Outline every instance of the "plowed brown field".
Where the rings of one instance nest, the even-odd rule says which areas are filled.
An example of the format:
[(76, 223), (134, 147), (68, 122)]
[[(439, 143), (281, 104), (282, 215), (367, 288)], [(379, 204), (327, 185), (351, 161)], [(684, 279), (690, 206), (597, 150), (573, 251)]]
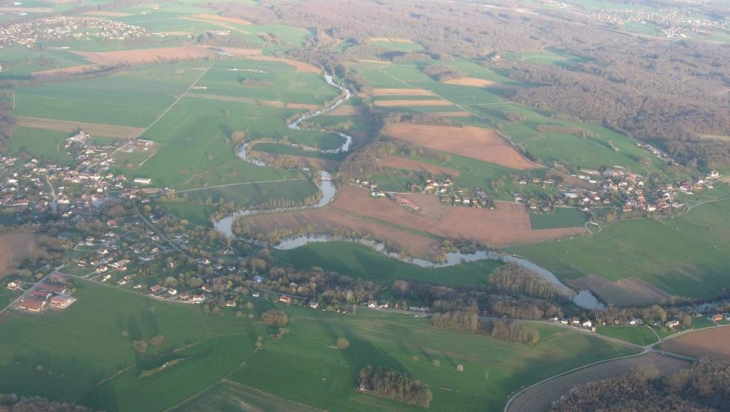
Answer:
[(501, 165), (519, 170), (536, 168), (540, 167), (524, 157), (505, 140), (492, 130), (474, 127), (460, 127), (398, 123), (390, 127), (387, 131), (388, 136), (414, 144), (458, 155)]
[(528, 215), (523, 205), (497, 202), (495, 210), (442, 206), (435, 195), (405, 194), (400, 195), (422, 208), (421, 213), (414, 213), (406, 210), (391, 200), (371, 197), (367, 191), (353, 186), (344, 186), (338, 198), (331, 205), (319, 210), (256, 216), (246, 219), (246, 224), (253, 233), (267, 233), (280, 229), (294, 230), (309, 226), (316, 232), (317, 228), (340, 228), (363, 234), (369, 234), (392, 242), (409, 255), (419, 257), (438, 257), (437, 251), (441, 238), (458, 238), (474, 240), (497, 247), (518, 243), (538, 242), (582, 233), (584, 228), (573, 228), (538, 230), (531, 229)]
[(730, 362), (730, 345), (727, 344), (730, 342), (730, 327), (722, 327), (720, 328), (713, 328), (690, 333), (661, 344), (662, 349), (668, 351), (699, 358), (706, 357)]

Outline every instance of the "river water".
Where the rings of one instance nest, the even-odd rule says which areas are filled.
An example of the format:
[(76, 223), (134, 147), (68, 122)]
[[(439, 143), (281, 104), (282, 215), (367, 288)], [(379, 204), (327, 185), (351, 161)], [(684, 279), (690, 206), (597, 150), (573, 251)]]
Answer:
[[(339, 241), (346, 241), (358, 243), (371, 248), (389, 257), (425, 268), (440, 268), (454, 266), (463, 263), (484, 260), (496, 260), (506, 262), (512, 262), (531, 270), (552, 283), (560, 294), (571, 297), (572, 301), (579, 306), (588, 309), (602, 310), (606, 307), (588, 290), (582, 290), (577, 293), (564, 284), (551, 272), (523, 258), (491, 251), (479, 251), (472, 253), (451, 252), (446, 254), (444, 262), (434, 262), (419, 258), (403, 257), (395, 253), (387, 251), (385, 246), (381, 243), (365, 239), (340, 239), (327, 235), (306, 235), (282, 240), (275, 248), (281, 250), (291, 250), (305, 245), (309, 243)], [(337, 191), (329, 173), (322, 171), (319, 183), (319, 188), (322, 193), (322, 197), (316, 204), (311, 206), (258, 210), (241, 210), (213, 223), (215, 228), (222, 233), (230, 237), (234, 236), (232, 229), (234, 220), (239, 217), (261, 214), (286, 212), (320, 208), (328, 204), (335, 198)], [(325, 73), (324, 78), (327, 83), (339, 89), (344, 95), (333, 104), (313, 113), (303, 115), (288, 125), (291, 130), (299, 130), (302, 122), (333, 110), (337, 108), (351, 97), (351, 92), (345, 87), (336, 83), (331, 75)], [(290, 145), (306, 151), (325, 153), (345, 153), (349, 151), (352, 143), (352, 137), (344, 133), (337, 132), (339, 136), (343, 138), (343, 145), (336, 149), (324, 150), (308, 146), (295, 144)], [(271, 167), (264, 162), (251, 157), (248, 152), (251, 142), (247, 142), (239, 147), (237, 151), (238, 157), (247, 162), (262, 167)], [(319, 130), (325, 134), (331, 131)]]

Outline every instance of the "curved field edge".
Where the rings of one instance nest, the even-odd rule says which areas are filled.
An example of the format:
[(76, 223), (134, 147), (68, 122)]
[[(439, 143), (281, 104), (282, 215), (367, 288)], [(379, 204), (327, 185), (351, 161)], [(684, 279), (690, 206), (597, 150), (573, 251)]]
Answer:
[[(628, 349), (598, 340), (593, 337), (538, 324), (543, 340), (534, 346), (517, 345), (478, 336), (462, 335), (434, 328), (427, 319), (364, 310), (354, 316), (294, 307), (285, 308), (268, 301), (257, 300), (254, 309), (243, 311), (254, 315), (254, 319), (236, 316), (234, 310), (224, 310), (221, 316), (208, 316), (197, 306), (159, 301), (111, 286), (78, 280), (77, 302), (65, 312), (13, 317), (0, 323), (0, 390), (25, 395), (39, 395), (110, 411), (158, 411), (180, 405), (226, 379), (296, 402), (331, 411), (346, 403), (351, 411), (397, 411), (411, 409), (399, 403), (354, 391), (352, 386), (360, 369), (368, 364), (388, 366), (408, 372), (431, 387), (435, 394), (431, 409), (437, 411), (465, 411), (496, 410), (503, 406), (509, 393), (520, 387), (583, 364), (627, 354)], [(290, 316), (289, 331), (281, 340), (270, 337), (271, 331), (256, 320), (261, 312), (275, 306), (286, 311)], [(160, 334), (166, 337), (160, 346), (150, 344), (145, 354), (134, 352), (132, 339), (148, 340)], [(151, 376), (139, 378), (142, 371), (160, 368), (169, 360), (186, 359)], [(330, 349), (337, 337), (346, 337), (352, 345), (345, 351)], [(258, 336), (263, 336), (263, 350), (253, 351)], [(464, 372), (456, 372), (456, 365), (464, 365)], [(433, 366), (433, 360), (440, 360), (440, 367)]]
[(504, 409), (505, 412), (521, 412), (544, 411), (549, 409), (551, 404), (567, 393), (574, 387), (580, 384), (607, 379), (630, 373), (636, 368), (653, 365), (662, 375), (671, 373), (675, 371), (689, 366), (689, 362), (675, 358), (653, 353), (643, 353), (602, 362), (552, 377), (546, 380), (519, 392), (516, 396), (512, 397)]

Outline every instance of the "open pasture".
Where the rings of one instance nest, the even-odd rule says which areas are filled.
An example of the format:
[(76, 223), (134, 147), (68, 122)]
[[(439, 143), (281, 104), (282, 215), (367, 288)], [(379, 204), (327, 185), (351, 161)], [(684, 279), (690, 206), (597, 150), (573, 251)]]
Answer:
[(80, 129), (89, 134), (95, 136), (114, 138), (131, 139), (140, 135), (145, 130), (142, 128), (100, 124), (57, 120), (29, 117), (18, 117), (16, 120), (17, 125), (25, 127), (57, 131), (67, 133), (71, 133), (76, 130)]
[(389, 137), (430, 148), (508, 167), (519, 170), (539, 167), (525, 158), (506, 141), (491, 130), (477, 127), (456, 127), (399, 123), (389, 127), (386, 133)]
[(310, 412), (317, 412), (321, 410), (288, 400), (232, 381), (225, 380), (206, 390), (172, 411), (177, 412), (203, 412), (246, 411), (289, 412), (293, 411)]
[(431, 164), (403, 157), (395, 156), (391, 155), (386, 157), (379, 162), (380, 166), (388, 168), (407, 170), (418, 172), (426, 172), (435, 175), (443, 175), (457, 177), (461, 173), (457, 170), (436, 166)]

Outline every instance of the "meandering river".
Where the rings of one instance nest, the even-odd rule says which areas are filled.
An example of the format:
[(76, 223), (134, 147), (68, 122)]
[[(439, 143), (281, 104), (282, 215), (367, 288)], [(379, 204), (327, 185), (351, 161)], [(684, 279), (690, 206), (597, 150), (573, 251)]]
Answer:
[[(571, 297), (572, 301), (582, 308), (603, 310), (605, 306), (588, 290), (582, 290), (577, 293), (564, 284), (551, 272), (523, 258), (491, 251), (479, 251), (472, 253), (463, 253), (457, 252), (447, 253), (443, 262), (434, 262), (419, 258), (405, 257), (387, 251), (385, 246), (381, 243), (365, 239), (344, 239), (326, 235), (305, 235), (282, 240), (275, 248), (281, 250), (291, 250), (305, 245), (309, 243), (322, 242), (343, 241), (354, 242), (371, 248), (389, 257), (425, 268), (440, 268), (458, 265), (463, 263), (484, 260), (496, 260), (506, 262), (512, 262), (531, 270), (555, 285), (559, 293)], [(230, 237), (234, 236), (232, 229), (234, 220), (239, 217), (270, 213), (276, 213), (321, 208), (328, 204), (335, 198), (337, 191), (329, 173), (322, 171), (319, 182), (319, 188), (322, 193), (322, 197), (315, 205), (306, 206), (259, 210), (251, 209), (241, 210), (215, 222), (214, 225), (217, 230)], [(305, 121), (334, 110), (352, 97), (352, 93), (347, 88), (337, 83), (330, 74), (325, 73), (324, 78), (327, 83), (341, 91), (343, 95), (333, 104), (315, 112), (302, 115), (286, 126), (293, 130), (300, 130), (300, 125)], [(345, 153), (349, 151), (352, 144), (352, 137), (344, 133), (336, 132), (343, 140), (343, 145), (335, 149), (325, 150), (305, 145), (295, 144), (289, 144), (304, 151), (324, 153)], [(262, 167), (269, 167), (273, 166), (250, 156), (249, 150), (254, 142), (247, 142), (238, 148), (237, 153), (238, 157), (247, 162)], [(324, 133), (333, 133), (326, 130), (319, 130)]]

